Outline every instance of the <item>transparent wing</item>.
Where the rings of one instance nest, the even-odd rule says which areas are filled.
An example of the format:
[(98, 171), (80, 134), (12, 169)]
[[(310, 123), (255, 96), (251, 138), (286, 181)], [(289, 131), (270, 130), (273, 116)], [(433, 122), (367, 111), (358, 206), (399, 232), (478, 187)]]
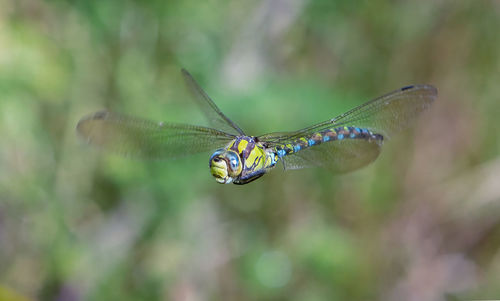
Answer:
[(186, 69), (182, 69), (182, 73), (191, 92), (192, 92), (197, 103), (205, 115), (208, 119), (210, 125), (218, 129), (231, 133), (239, 135), (245, 135), (243, 131), (231, 120), (226, 116), (221, 111), (206, 93), (198, 84)]
[(375, 160), (378, 156), (381, 150), (382, 140), (368, 139), (348, 139), (337, 141), (322, 144), (302, 150), (292, 155), (283, 157), (285, 169), (298, 169), (310, 167), (322, 167), (336, 173), (343, 173), (355, 170), (367, 165)]
[(430, 85), (414, 85), (402, 88), (368, 102), (332, 119), (326, 121), (298, 131), (292, 132), (271, 133), (258, 137), (262, 141), (266, 141), (270, 145), (286, 143), (322, 130), (344, 126), (351, 126), (367, 128), (374, 133), (383, 135), (384, 139), (390, 138), (394, 134), (401, 130), (406, 128), (412, 124), (420, 113), (428, 108), (437, 96), (437, 89)]
[(212, 150), (223, 147), (236, 137), (230, 134), (213, 129), (204, 127), (182, 124), (158, 123), (138, 118), (103, 111), (98, 112), (79, 121), (77, 129), (80, 135), (87, 139), (89, 143), (100, 147), (106, 150), (130, 156), (148, 158), (175, 158), (200, 152)]

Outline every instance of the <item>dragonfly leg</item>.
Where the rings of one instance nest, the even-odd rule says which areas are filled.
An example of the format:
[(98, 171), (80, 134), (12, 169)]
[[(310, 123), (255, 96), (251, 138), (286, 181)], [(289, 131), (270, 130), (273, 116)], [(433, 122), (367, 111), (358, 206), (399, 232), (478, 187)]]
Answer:
[(259, 178), (265, 174), (266, 173), (266, 169), (261, 169), (256, 171), (255, 171), (248, 174), (242, 175), (238, 180), (233, 182), (234, 184), (241, 185), (249, 183)]

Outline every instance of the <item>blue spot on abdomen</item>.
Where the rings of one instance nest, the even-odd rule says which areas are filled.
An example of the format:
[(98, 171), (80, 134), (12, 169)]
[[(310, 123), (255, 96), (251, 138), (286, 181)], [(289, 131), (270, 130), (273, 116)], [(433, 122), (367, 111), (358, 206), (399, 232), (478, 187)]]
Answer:
[(337, 138), (338, 140), (342, 140), (344, 137), (344, 135), (342, 134), (338, 134)]

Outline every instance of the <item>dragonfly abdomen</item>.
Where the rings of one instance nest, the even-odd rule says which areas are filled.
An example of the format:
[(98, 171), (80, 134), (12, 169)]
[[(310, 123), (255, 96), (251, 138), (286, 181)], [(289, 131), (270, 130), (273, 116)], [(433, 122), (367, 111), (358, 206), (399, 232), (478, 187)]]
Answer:
[(379, 134), (375, 134), (365, 128), (353, 127), (347, 126), (345, 127), (341, 127), (324, 130), (311, 135), (299, 138), (290, 143), (281, 145), (275, 147), (275, 152), (278, 158), (283, 158), (284, 156), (292, 154), (307, 148), (325, 143), (347, 139), (362, 139), (383, 141), (383, 136)]

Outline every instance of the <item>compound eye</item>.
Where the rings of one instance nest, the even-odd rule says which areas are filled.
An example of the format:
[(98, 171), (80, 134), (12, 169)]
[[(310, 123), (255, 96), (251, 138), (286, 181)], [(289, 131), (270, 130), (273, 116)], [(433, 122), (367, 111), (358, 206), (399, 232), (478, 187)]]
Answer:
[(220, 158), (221, 154), (225, 151), (222, 149), (218, 149), (220, 150), (215, 151), (211, 156), (209, 160), (209, 164), (211, 167), (212, 163), (213, 162), (215, 162), (216, 163), (221, 161), (222, 159)]
[(234, 152), (228, 152), (227, 155), (226, 155), (229, 162), (230, 167), (233, 171), (237, 171), (239, 167), (240, 163), (240, 159), (238, 155)]

